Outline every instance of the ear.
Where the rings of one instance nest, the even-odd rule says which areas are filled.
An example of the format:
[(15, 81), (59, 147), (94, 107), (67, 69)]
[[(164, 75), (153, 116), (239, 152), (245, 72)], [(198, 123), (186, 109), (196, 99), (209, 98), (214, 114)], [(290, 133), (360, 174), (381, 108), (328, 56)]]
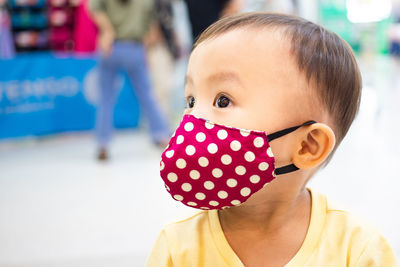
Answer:
[(293, 154), (293, 162), (298, 168), (303, 169), (310, 169), (319, 165), (327, 158), (332, 151), (335, 145), (335, 135), (332, 129), (328, 125), (321, 123), (316, 123), (302, 129), (305, 129), (299, 133), (299, 137), (297, 143), (297, 147)]

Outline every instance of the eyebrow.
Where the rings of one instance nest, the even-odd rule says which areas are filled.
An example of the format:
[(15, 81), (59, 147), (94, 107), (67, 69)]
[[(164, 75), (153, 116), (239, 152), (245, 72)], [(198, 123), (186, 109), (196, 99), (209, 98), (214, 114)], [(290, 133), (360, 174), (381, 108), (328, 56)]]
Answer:
[[(219, 72), (212, 74), (211, 75), (207, 77), (207, 82), (223, 82), (225, 81), (238, 83), (238, 84), (242, 85), (241, 79), (239, 77), (235, 72), (227, 71), (221, 71), (223, 72)], [(187, 75), (185, 77), (185, 84), (193, 84), (193, 80), (191, 76)]]
[(189, 84), (193, 84), (193, 78), (192, 80), (191, 76), (187, 75), (185, 75), (184, 85)]

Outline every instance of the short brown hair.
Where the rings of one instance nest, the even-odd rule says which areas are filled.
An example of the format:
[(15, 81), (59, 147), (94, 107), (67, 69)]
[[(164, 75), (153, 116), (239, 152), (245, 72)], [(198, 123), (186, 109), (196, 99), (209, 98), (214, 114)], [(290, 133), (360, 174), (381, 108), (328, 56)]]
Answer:
[(214, 38), (222, 34), (235, 29), (248, 27), (255, 28), (262, 28), (269, 27), (281, 29), (291, 42), (291, 52), (295, 57), (299, 70), (305, 74), (308, 81), (312, 83), (316, 91), (320, 103), (324, 106), (331, 116), (335, 125), (334, 129), (337, 141), (336, 146), (341, 142), (351, 125), (358, 111), (360, 102), (361, 94), (362, 81), (359, 69), (351, 48), (345, 41), (336, 34), (327, 30), (321, 26), (296, 16), (287, 15), (272, 13), (257, 13), (245, 13), (224, 18), (218, 21), (205, 30), (199, 37), (193, 47), (194, 50), (198, 45), (206, 40)]

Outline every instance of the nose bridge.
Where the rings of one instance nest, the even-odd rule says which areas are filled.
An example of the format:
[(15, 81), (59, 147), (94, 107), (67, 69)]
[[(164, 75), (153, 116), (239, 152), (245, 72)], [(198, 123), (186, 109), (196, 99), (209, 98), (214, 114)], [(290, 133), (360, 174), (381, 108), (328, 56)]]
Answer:
[(191, 111), (188, 113), (195, 116), (196, 117), (206, 119), (210, 119), (210, 107), (208, 107), (207, 108), (206, 103), (198, 103), (198, 105), (195, 104), (195, 105)]
[(194, 107), (187, 112), (189, 114), (193, 115), (197, 117), (206, 119), (210, 119), (210, 118), (212, 111), (212, 106), (209, 102), (209, 99), (206, 97), (202, 96), (198, 96), (196, 100), (195, 101)]

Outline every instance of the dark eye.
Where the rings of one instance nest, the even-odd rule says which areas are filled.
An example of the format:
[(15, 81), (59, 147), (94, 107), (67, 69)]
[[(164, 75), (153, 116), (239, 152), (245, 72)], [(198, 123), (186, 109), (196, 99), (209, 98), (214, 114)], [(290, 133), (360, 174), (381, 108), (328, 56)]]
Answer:
[(186, 103), (186, 108), (189, 108), (190, 109), (194, 107), (195, 102), (195, 98), (193, 96), (189, 96), (188, 98), (187, 96)]
[(215, 106), (219, 108), (224, 108), (228, 107), (231, 103), (231, 100), (227, 97), (223, 95), (222, 95), (218, 97), (215, 102)]

